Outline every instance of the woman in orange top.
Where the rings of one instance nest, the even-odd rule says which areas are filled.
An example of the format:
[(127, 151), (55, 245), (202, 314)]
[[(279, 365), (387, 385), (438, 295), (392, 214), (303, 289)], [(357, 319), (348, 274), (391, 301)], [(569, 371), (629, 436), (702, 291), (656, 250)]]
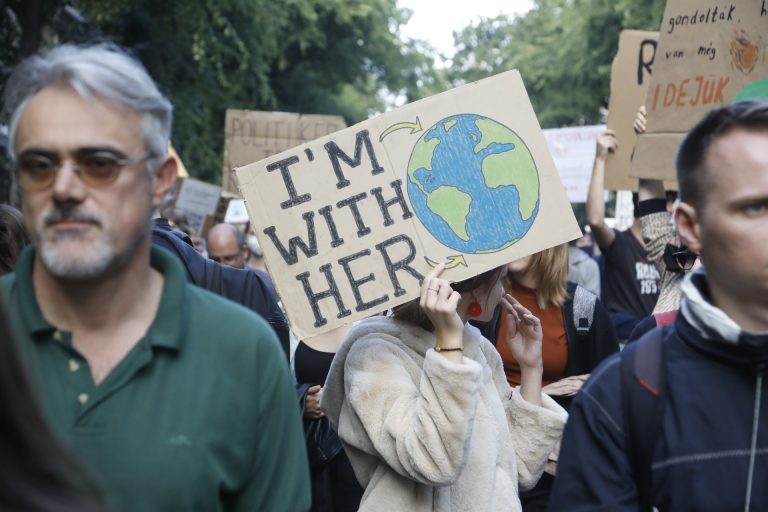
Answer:
[[(566, 243), (509, 263), (505, 286), (506, 290), (534, 315), (540, 319), (543, 333), (542, 351), (543, 367), (543, 390), (567, 409), (572, 398), (595, 367), (606, 357), (619, 350), (618, 341), (607, 311), (596, 296), (575, 284), (567, 281), (569, 251)], [(547, 471), (534, 489), (520, 494), (524, 512), (545, 510), (553, 480), (554, 464), (550, 464)], [(504, 342), (495, 344), (501, 355), (507, 379), (512, 387), (520, 384), (520, 367)], [(477, 324), (485, 336), (492, 341), (504, 339), (506, 328), (504, 316), (498, 310), (489, 324)], [(590, 323), (587, 311), (592, 311)]]

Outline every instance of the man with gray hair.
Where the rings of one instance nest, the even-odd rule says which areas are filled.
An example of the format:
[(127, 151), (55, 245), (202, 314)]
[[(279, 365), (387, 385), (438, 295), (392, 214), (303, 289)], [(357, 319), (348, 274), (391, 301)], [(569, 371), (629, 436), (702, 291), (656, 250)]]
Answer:
[(259, 315), (188, 283), (181, 265), (171, 254), (150, 246), (151, 213), (172, 186), (177, 173), (175, 160), (166, 154), (172, 118), (171, 106), (139, 63), (111, 46), (77, 47), (64, 44), (19, 65), (6, 87), (5, 105), (10, 115), (10, 154), (16, 165), (24, 213), (33, 245), (22, 252), (15, 272), (0, 279), (0, 291), (9, 309), (29, 373), (51, 426), (101, 486), (111, 511), (238, 510), (296, 511), (309, 508), (308, 474), (302, 429), (288, 369), (273, 331)]

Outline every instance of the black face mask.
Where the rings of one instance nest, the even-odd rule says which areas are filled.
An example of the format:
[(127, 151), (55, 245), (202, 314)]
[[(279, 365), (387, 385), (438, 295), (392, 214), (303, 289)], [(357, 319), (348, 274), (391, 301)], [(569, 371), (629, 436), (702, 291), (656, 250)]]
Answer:
[(697, 258), (697, 255), (688, 249), (684, 244), (676, 245), (668, 243), (665, 248), (664, 255), (664, 260), (666, 268), (669, 272), (680, 273), (685, 272), (691, 269)]

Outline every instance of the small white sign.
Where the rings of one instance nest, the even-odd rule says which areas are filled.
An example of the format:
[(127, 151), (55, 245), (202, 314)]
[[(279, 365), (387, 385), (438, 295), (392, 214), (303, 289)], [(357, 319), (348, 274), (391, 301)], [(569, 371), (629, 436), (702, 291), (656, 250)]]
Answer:
[(559, 175), (571, 203), (585, 203), (594, 160), (597, 136), (605, 130), (605, 125), (585, 126), (542, 130)]
[(249, 221), (249, 219), (245, 205), (244, 199), (233, 199), (228, 203), (228, 207), (225, 215), (224, 222), (234, 224), (245, 223)]

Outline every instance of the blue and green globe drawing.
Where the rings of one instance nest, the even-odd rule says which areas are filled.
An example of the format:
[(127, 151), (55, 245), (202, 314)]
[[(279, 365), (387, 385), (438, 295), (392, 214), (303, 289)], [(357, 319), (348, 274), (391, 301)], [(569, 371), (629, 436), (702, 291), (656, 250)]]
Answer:
[(523, 141), (514, 131), (492, 119), (474, 114), (461, 114), (444, 118), (426, 131), (413, 148), (409, 161), (407, 191), (416, 216), (434, 237), (448, 247), (466, 253), (482, 253), (499, 251), (508, 247), (523, 237), (531, 227), (538, 213), (540, 200), (539, 177), (533, 157)]

